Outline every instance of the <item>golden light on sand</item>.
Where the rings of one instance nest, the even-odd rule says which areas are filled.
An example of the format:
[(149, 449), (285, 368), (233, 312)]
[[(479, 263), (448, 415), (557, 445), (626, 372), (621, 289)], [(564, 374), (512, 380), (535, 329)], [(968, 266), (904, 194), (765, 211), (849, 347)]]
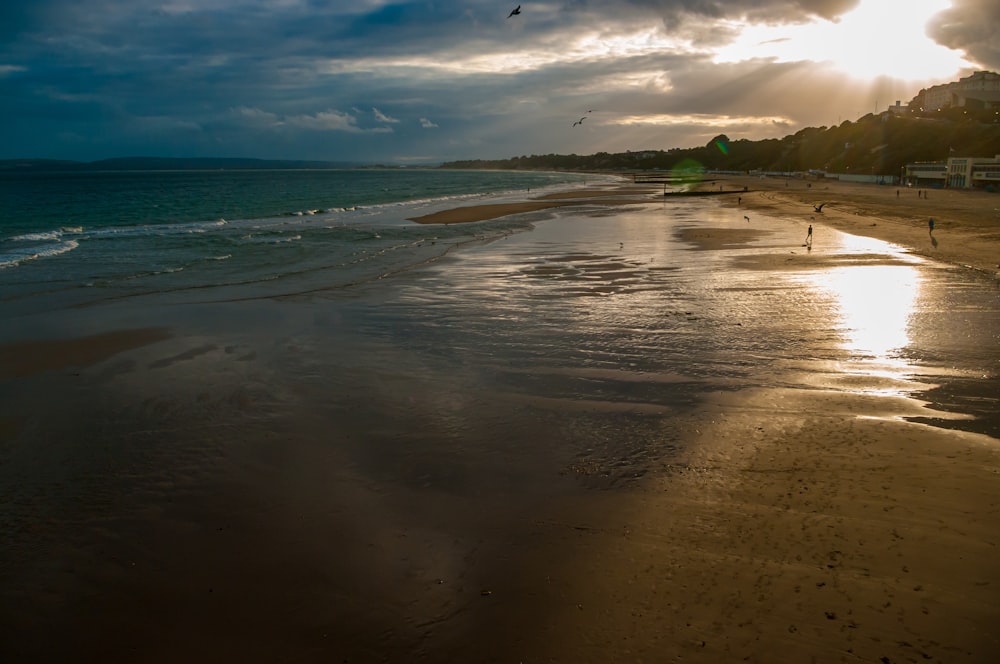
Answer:
[(884, 76), (907, 80), (951, 79), (962, 70), (976, 66), (963, 58), (963, 54), (935, 43), (927, 34), (926, 24), (934, 15), (952, 6), (950, 0), (911, 0), (905, 3), (893, 3), (882, 0), (862, 0), (856, 9), (846, 14), (837, 22), (819, 20), (797, 25), (758, 25), (746, 26), (733, 22), (729, 26), (740, 35), (735, 41), (718, 51), (714, 61), (721, 63), (763, 59), (785, 62), (810, 61), (829, 64), (854, 78), (869, 80)]
[(892, 362), (894, 353), (910, 344), (909, 321), (914, 311), (920, 285), (919, 274), (914, 267), (894, 265), (890, 266), (852, 266), (825, 271), (817, 277), (821, 287), (834, 295), (840, 321), (832, 321), (833, 326), (843, 330), (845, 348), (854, 353), (871, 357), (878, 360)]

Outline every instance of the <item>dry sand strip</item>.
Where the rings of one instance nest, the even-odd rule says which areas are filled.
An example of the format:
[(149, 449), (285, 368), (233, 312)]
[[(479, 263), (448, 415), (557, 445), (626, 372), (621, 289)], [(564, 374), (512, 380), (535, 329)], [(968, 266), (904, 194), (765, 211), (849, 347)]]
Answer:
[[(556, 193), (525, 201), (506, 203), (476, 205), (449, 209), (409, 219), (419, 224), (443, 224), (466, 223), (488, 220), (510, 215), (532, 212), (553, 208), (588, 205), (617, 206), (648, 204), (651, 199), (639, 196), (651, 193), (647, 188), (624, 188), (607, 190), (587, 190)], [(623, 195), (631, 196), (624, 199)]]
[[(710, 186), (724, 190), (746, 190), (735, 198), (728, 196), (718, 198), (722, 205), (740, 208), (739, 215), (767, 214), (816, 226), (817, 231), (824, 225), (851, 234), (875, 238), (905, 247), (913, 253), (996, 276), (1000, 271), (1000, 194), (981, 191), (949, 189), (922, 189), (884, 185), (841, 182), (837, 180), (808, 180), (771, 177), (722, 176)], [(821, 233), (817, 232), (816, 243), (821, 243)], [(932, 231), (929, 222), (932, 218), (934, 222)]]

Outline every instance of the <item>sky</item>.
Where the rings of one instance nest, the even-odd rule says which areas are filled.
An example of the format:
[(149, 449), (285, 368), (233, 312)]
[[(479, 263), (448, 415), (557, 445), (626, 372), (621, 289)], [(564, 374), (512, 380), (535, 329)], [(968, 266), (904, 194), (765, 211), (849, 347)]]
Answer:
[(500, 159), (530, 154), (588, 154), (695, 147), (722, 133), (732, 140), (780, 138), (806, 127), (833, 126), (911, 99), (922, 89), (982, 70), (1000, 71), (1000, 3), (996, 0), (578, 0), (523, 2), (498, 1), (318, 0), (6, 0), (0, 4), (0, 157), (90, 160), (124, 156), (296, 159), (413, 165), (464, 159)]

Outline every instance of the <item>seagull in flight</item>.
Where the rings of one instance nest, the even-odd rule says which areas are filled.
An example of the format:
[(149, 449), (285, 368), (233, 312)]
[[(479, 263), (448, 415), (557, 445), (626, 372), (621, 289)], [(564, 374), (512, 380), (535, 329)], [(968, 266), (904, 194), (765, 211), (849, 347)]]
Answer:
[(578, 125), (582, 125), (583, 121), (587, 118), (585, 117), (581, 117), (578, 121), (574, 122), (573, 125), (574, 127)]
[(817, 212), (822, 212), (822, 209), (825, 204), (826, 206), (826, 203), (824, 202), (817, 206), (814, 205), (814, 210)]
[(516, 15), (520, 15), (521, 11), (520, 12), (521, 7), (519, 4), (516, 8), (511, 11), (507, 18), (509, 19), (511, 17)]

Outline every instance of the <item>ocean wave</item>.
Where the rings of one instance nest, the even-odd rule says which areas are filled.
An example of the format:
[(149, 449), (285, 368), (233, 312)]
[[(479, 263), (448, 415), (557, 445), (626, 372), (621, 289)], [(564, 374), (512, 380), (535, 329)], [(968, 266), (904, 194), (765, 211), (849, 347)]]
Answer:
[(245, 243), (250, 244), (277, 244), (298, 241), (302, 239), (302, 234), (286, 235), (280, 232), (270, 231), (265, 230), (260, 233), (252, 233), (241, 236), (240, 240)]
[(51, 246), (45, 247), (29, 247), (19, 250), (11, 252), (0, 253), (0, 269), (15, 267), (24, 263), (44, 258), (48, 258), (64, 254), (73, 250), (79, 246), (78, 242), (74, 240), (67, 240)]
[(173, 224), (140, 225), (132, 226), (113, 226), (88, 230), (86, 235), (95, 239), (106, 238), (157, 237), (165, 237), (181, 235), (202, 234), (228, 226), (230, 222), (224, 219), (219, 219), (214, 221), (177, 223)]
[(62, 236), (62, 231), (58, 230), (53, 230), (34, 233), (29, 233), (10, 237), (7, 241), (16, 242), (29, 242), (52, 241), (58, 241)]

